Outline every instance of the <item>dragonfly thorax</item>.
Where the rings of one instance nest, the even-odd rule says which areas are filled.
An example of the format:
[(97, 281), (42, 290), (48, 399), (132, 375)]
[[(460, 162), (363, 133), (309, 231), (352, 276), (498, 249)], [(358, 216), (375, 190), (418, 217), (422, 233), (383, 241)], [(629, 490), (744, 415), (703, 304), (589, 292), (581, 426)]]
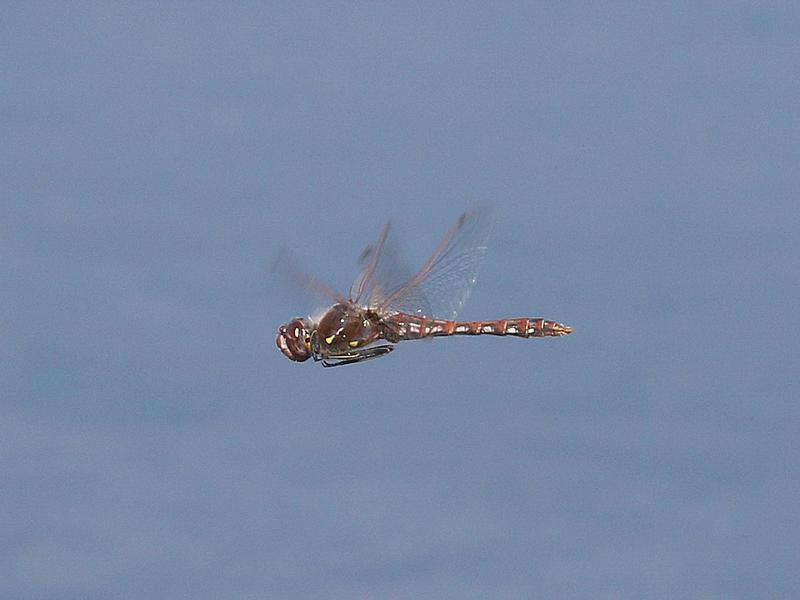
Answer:
[(317, 336), (318, 342), (323, 352), (330, 355), (345, 354), (357, 348), (365, 346), (377, 340), (380, 336), (379, 320), (375, 314), (352, 303), (340, 303), (331, 307), (320, 319), (317, 329)]

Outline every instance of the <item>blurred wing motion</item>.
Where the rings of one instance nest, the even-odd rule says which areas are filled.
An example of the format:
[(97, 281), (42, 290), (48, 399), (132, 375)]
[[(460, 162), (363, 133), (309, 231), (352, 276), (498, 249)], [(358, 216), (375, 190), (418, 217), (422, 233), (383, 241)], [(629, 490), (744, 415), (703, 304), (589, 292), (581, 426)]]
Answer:
[(403, 268), (389, 239), (390, 223), (385, 226), (377, 242), (362, 254), (362, 273), (356, 281), (351, 292), (351, 299), (357, 304), (370, 307), (386, 314), (400, 312), (419, 316), (454, 319), (468, 298), (474, 285), (487, 250), (487, 240), (491, 231), (491, 212), (486, 209), (466, 211), (448, 232), (431, 256), (417, 273), (410, 278), (408, 270)]
[(309, 274), (302, 266), (298, 258), (284, 245), (279, 250), (271, 266), (271, 272), (278, 275), (292, 287), (301, 289), (305, 293), (314, 297), (336, 302), (347, 302), (345, 298), (325, 283)]
[(358, 262), (362, 269), (352, 286), (350, 292), (350, 301), (359, 302), (366, 300), (384, 285), (386, 281), (394, 279), (390, 272), (393, 264), (397, 262), (396, 253), (391, 250), (385, 250), (391, 228), (391, 222), (386, 222), (377, 241), (365, 249), (359, 257)]

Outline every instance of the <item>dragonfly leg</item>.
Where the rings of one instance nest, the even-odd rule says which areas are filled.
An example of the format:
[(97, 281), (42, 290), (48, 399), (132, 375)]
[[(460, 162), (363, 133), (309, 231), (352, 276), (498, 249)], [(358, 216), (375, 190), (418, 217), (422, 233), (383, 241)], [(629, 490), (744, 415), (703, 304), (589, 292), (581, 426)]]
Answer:
[(318, 334), (316, 330), (311, 333), (310, 340), (310, 344), (312, 357), (315, 362), (321, 361), (324, 357), (321, 351), (318, 338)]
[(323, 366), (328, 367), (338, 366), (355, 363), (379, 357), (384, 356), (392, 351), (394, 347), (390, 345), (381, 345), (379, 346), (369, 347), (339, 355), (332, 355), (318, 358), (322, 361)]

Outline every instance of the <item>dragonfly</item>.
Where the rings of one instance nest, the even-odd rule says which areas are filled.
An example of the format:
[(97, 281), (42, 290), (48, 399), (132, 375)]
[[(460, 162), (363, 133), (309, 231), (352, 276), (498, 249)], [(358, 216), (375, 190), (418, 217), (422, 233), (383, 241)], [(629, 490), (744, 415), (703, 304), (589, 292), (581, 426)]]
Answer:
[(468, 335), (511, 336), (529, 338), (566, 336), (574, 331), (572, 327), (544, 318), (515, 318), (473, 321), (458, 321), (457, 316), (477, 282), (477, 274), (486, 254), (491, 225), (490, 213), (483, 208), (464, 212), (447, 233), (429, 258), (415, 274), (410, 274), (402, 265), (390, 234), (391, 222), (386, 223), (376, 243), (368, 246), (359, 259), (361, 270), (346, 298), (316, 279), (303, 274), (286, 260), (280, 261), (282, 269), (309, 291), (328, 298), (334, 304), (315, 317), (296, 317), (279, 328), (275, 343), (283, 355), (296, 363), (312, 359), (326, 367), (352, 364), (388, 355), (398, 342), (445, 336)]

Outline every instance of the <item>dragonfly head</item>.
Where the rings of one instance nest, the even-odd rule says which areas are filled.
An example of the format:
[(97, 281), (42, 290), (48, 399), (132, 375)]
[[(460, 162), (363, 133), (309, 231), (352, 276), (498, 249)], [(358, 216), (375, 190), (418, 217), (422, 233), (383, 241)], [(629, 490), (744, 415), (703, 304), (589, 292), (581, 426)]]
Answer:
[(280, 327), (276, 339), (276, 343), (278, 347), (285, 356), (291, 360), (299, 362), (305, 361), (311, 357), (311, 350), (310, 331), (305, 319), (300, 318), (296, 318), (286, 324)]

